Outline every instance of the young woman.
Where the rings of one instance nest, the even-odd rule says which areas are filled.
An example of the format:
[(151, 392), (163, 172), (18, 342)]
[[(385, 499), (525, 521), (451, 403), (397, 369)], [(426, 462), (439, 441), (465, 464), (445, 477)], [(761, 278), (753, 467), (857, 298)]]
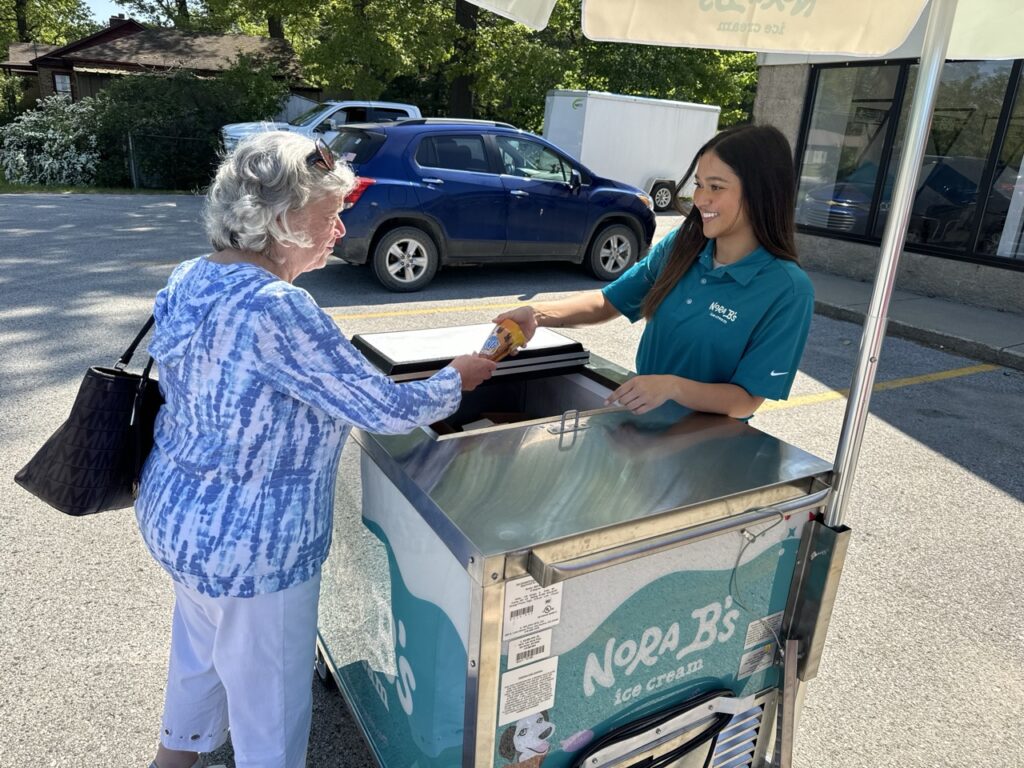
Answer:
[(689, 409), (748, 419), (766, 399), (786, 399), (795, 377), (813, 314), (813, 286), (797, 262), (794, 238), (795, 180), (791, 149), (781, 132), (770, 126), (743, 126), (720, 132), (700, 149), (686, 176), (695, 178), (694, 206), (681, 227), (660, 241), (645, 258), (603, 290), (505, 312), (494, 320), (509, 317), (520, 324), (529, 339), (538, 327), (573, 327), (604, 322), (624, 314), (631, 322), (647, 320), (636, 355), (636, 375), (608, 398), (641, 415), (662, 406), (666, 416)]

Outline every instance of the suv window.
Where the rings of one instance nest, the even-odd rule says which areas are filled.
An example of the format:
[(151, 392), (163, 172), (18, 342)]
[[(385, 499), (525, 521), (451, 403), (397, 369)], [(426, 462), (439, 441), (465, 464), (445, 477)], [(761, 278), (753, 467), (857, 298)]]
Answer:
[(385, 141), (385, 134), (360, 129), (343, 128), (330, 146), (331, 150), (343, 161), (355, 164), (367, 163), (374, 156)]
[(416, 154), (416, 162), (421, 166), (425, 167), (467, 171), (486, 172), (490, 170), (486, 157), (483, 139), (478, 136), (427, 136), (421, 142)]
[(546, 181), (568, 182), (571, 174), (571, 166), (555, 153), (543, 145), (533, 141), (499, 135), (496, 138), (505, 174)]

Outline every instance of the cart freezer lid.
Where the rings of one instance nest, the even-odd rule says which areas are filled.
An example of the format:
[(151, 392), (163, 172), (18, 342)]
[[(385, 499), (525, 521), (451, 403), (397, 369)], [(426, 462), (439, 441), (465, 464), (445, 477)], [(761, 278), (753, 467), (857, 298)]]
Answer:
[[(480, 350), (494, 326), (489, 323), (485, 324), (355, 335), (351, 342), (380, 370), (397, 381), (425, 378), (444, 368), (456, 356), (475, 352)], [(494, 376), (531, 371), (552, 370), (562, 368), (578, 368), (587, 364), (591, 355), (580, 343), (546, 328), (538, 328), (534, 337), (518, 354), (499, 363)]]
[(354, 430), (355, 439), (368, 457), (396, 484), (461, 560), (476, 553), (486, 557), (523, 550), (544, 542), (581, 537), (596, 542), (599, 530), (625, 530), (631, 537), (642, 519), (660, 517), (663, 513), (722, 502), (719, 514), (735, 514), (749, 508), (751, 497), (776, 489), (789, 499), (797, 493), (784, 489), (799, 486), (809, 491), (813, 479), (831, 471), (831, 464), (737, 420), (695, 412), (668, 426), (651, 414), (637, 416), (623, 410), (588, 415), (584, 429), (559, 433), (559, 422), (470, 435), (440, 442), (418, 429), (404, 435), (380, 435)]

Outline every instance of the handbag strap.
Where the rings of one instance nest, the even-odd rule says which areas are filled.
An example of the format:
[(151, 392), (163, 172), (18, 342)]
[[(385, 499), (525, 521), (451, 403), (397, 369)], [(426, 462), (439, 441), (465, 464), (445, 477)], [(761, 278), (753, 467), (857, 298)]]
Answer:
[[(155, 319), (153, 315), (151, 315), (137, 335), (116, 363), (115, 368), (120, 369), (124, 369), (130, 362), (138, 346), (154, 325)], [(152, 359), (146, 369), (148, 375), (149, 368), (152, 364)]]

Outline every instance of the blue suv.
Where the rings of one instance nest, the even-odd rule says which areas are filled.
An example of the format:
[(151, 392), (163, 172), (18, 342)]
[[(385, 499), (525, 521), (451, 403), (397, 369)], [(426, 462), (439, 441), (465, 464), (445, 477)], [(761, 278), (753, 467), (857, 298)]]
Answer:
[(343, 218), (348, 234), (335, 246), (335, 255), (351, 264), (371, 264), (380, 283), (394, 291), (417, 291), (428, 285), (441, 265), (458, 263), (515, 262), (534, 260), (581, 262), (600, 280), (614, 280), (648, 250), (656, 226), (650, 198), (640, 189), (598, 176), (546, 140), (503, 123), (433, 118), (378, 124), (345, 125), (330, 146), (338, 157), (350, 163), (360, 180), (347, 199)]

